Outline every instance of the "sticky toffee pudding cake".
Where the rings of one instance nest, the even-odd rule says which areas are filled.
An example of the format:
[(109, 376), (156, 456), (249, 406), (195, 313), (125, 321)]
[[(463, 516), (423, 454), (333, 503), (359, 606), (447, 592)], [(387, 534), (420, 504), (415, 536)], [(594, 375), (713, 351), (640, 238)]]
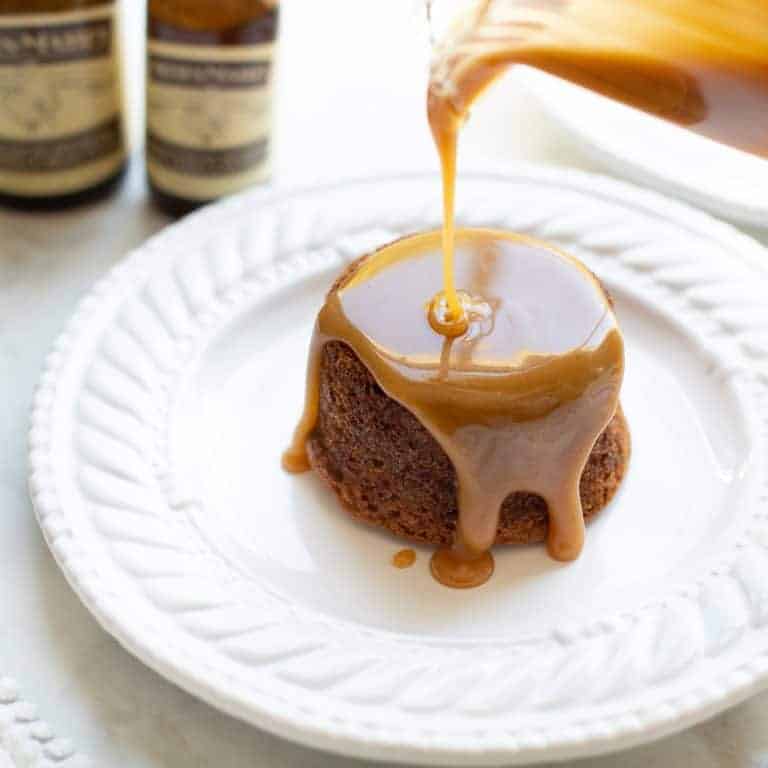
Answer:
[[(414, 415), (384, 392), (364, 365), (350, 348), (341, 342), (331, 341), (324, 347), (320, 367), (320, 399), (317, 424), (308, 439), (307, 450), (310, 464), (336, 494), (344, 508), (358, 520), (388, 529), (397, 536), (428, 544), (448, 547), (453, 542), (458, 514), (455, 471), (445, 452)], [(622, 480), (629, 455), (629, 432), (620, 406), (592, 450), (580, 480), (580, 497), (585, 520), (589, 522), (608, 504)], [(545, 542), (547, 530), (547, 504), (539, 495), (521, 491), (510, 494), (503, 502), (494, 544), (531, 544)]]
[(442, 334), (447, 309), (441, 293), (431, 305), (429, 299), (441, 278), (441, 233), (433, 232), (403, 238), (352, 264), (333, 285), (318, 316), (310, 354), (305, 411), (283, 465), (291, 471), (314, 468), (355, 518), (387, 529), (398, 536), (439, 546), (431, 566), (437, 579), (451, 586), (473, 586), (486, 580), (493, 570), (491, 545), (546, 542), (553, 558), (573, 560), (582, 548), (584, 523), (606, 506), (622, 480), (629, 457), (629, 434), (618, 401), (623, 371), (623, 343), (611, 302), (598, 280), (581, 263), (536, 240), (494, 230), (460, 230), (455, 234), (454, 267), (465, 324), (459, 335)]
[(282, 463), (289, 472), (315, 468), (355, 517), (408, 538), (438, 545), (430, 564), (435, 579), (450, 587), (475, 587), (493, 574), (493, 544), (545, 542), (553, 559), (573, 561), (582, 551), (585, 524), (608, 503), (624, 476), (629, 456), (629, 434), (619, 403), (624, 354), (623, 341), (610, 300), (597, 278), (576, 260), (543, 243), (506, 232), (478, 229), (456, 230), (454, 204), (459, 132), (475, 99), (512, 63), (533, 63), (516, 36), (513, 47), (493, 45), (509, 33), (485, 35), (484, 26), (472, 23), (437, 49), (427, 92), (427, 114), (441, 166), (443, 202), (442, 230), (401, 239), (356, 262), (334, 283), (318, 316), (310, 354), (305, 411)]

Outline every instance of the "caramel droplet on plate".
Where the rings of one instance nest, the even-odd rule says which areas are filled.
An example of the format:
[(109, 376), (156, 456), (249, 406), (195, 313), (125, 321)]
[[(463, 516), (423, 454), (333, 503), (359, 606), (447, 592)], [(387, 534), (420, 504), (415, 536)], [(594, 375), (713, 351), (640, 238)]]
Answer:
[(395, 554), (392, 559), (392, 564), (399, 569), (405, 569), (410, 567), (415, 563), (416, 557), (416, 552), (412, 549), (402, 549)]
[(493, 557), (490, 551), (486, 551), (475, 557), (469, 557), (458, 552), (454, 549), (445, 547), (437, 550), (432, 557), (430, 565), (433, 577), (444, 586), (459, 589), (473, 588), (481, 585), (487, 581), (493, 573), (495, 565)]

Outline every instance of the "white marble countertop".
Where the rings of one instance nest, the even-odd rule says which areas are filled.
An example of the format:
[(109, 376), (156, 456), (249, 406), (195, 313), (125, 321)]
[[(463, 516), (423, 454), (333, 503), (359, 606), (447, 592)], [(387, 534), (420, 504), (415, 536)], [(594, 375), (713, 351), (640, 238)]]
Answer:
[[(0, 211), (0, 557), (3, 578), (0, 590), (0, 721), (17, 720), (19, 739), (39, 717), (29, 757), (40, 752), (50, 764), (116, 766), (135, 768), (360, 766), (354, 761), (327, 756), (288, 744), (229, 718), (190, 697), (144, 667), (101, 630), (69, 588), (47, 550), (32, 513), (26, 491), (26, 434), (32, 393), (47, 350), (79, 298), (99, 276), (169, 220), (151, 208), (146, 196), (140, 154), (135, 153), (131, 174), (118, 196), (108, 202), (62, 214), (37, 215)], [(414, 0), (391, 0), (387, 3), (328, 0), (322, 3), (285, 3), (277, 121), (276, 184), (300, 184), (319, 179), (365, 176), (415, 167), (436, 167), (423, 114), (424, 65), (427, 45)], [(509, 79), (478, 108), (464, 139), (461, 162), (514, 161), (554, 163), (599, 171)], [(768, 766), (768, 698), (766, 694), (688, 732), (630, 752), (578, 763), (603, 768), (645, 766)], [(131, 0), (127, 22), (131, 102), (138, 106), (142, 75), (140, 47), (142, 2)], [(138, 138), (141, 117), (134, 109), (133, 133)], [(0, 768), (9, 765), (0, 743)]]

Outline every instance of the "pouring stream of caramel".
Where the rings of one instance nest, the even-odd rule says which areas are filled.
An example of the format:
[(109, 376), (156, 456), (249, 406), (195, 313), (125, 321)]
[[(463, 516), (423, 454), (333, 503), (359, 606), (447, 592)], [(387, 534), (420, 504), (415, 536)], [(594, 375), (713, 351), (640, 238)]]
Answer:
[(461, 326), (461, 312), (452, 272), (455, 186), (458, 134), (474, 100), (512, 65), (521, 64), (532, 66), (693, 130), (709, 138), (758, 155), (768, 155), (768, 3), (761, 0), (557, 0), (475, 0), (469, 3), (436, 48), (428, 91), (428, 117), (442, 168), (444, 220), (443, 232), (444, 294), (449, 313), (447, 332), (451, 334), (450, 321)]

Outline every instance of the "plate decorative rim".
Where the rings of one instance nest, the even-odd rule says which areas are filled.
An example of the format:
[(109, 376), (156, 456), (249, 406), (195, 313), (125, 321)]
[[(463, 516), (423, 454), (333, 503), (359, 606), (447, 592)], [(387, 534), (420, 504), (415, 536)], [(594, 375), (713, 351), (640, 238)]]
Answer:
[[(90, 504), (108, 503), (115, 490), (137, 487), (143, 494), (145, 474), (150, 473), (152, 497), (173, 508), (184, 505), (183, 491), (175, 487), (164, 436), (175, 378), (210, 334), (253, 302), (299, 280), (343, 263), (377, 242), (438, 220), (439, 210), (434, 199), (409, 215), (381, 216), (316, 237), (293, 219), (299, 235), (276, 231), (274, 219), (242, 231), (249, 211), (257, 218), (280, 206), (289, 218), (291, 203), (352, 187), (420, 184), (433, 176), (415, 173), (303, 189), (250, 192), (206, 209), (154, 237), (115, 268), (84, 299), (50, 353), (34, 401), (30, 434), (30, 493), (44, 537), (73, 588), (107, 631), (156, 671), (223, 710), (290, 739), (323, 749), (369, 758), (445, 764), (494, 764), (574, 757), (628, 747), (688, 726), (746, 698), (768, 683), (768, 590), (760, 576), (768, 566), (768, 469), (762, 470), (749, 531), (721, 561), (655, 606), (581, 626), (561, 627), (549, 639), (559, 651), (556, 666), (566, 658), (583, 677), (565, 675), (542, 708), (589, 696), (591, 711), (574, 708), (568, 717), (531, 728), (487, 726), (480, 717), (464, 717), (463, 727), (444, 733), (429, 725), (376, 717), (386, 710), (387, 701), (347, 709), (334, 698), (323, 712), (316, 705), (329, 685), (296, 664), (319, 649), (314, 643), (287, 645), (283, 655), (256, 649), (249, 642), (266, 628), (238, 626), (215, 637), (216, 650), (225, 648), (228, 659), (272, 676), (275, 659), (292, 661), (280, 671), (280, 685), (269, 691), (240, 682), (220, 665), (204, 662), (185, 647), (152, 641), (152, 626), (132, 627), (120, 614), (119, 601), (77, 536), (61, 493), (55, 430), (59, 411), (68, 404), (66, 389), (60, 386), (72, 366), (82, 366), (90, 392), (98, 396), (109, 387), (93, 361), (107, 363), (113, 379), (152, 400), (152, 417), (124, 436), (123, 424), (76, 451), (91, 479), (80, 483)], [(475, 195), (470, 204), (460, 202), (459, 217), (524, 231), (559, 243), (577, 254), (588, 253), (609, 281), (633, 282), (660, 303), (669, 303), (694, 335), (717, 341), (713, 354), (724, 376), (743, 393), (760, 416), (755, 442), (768, 445), (768, 314), (760, 289), (768, 285), (767, 254), (756, 242), (707, 216), (666, 198), (602, 177), (571, 171), (524, 167), (501, 173), (497, 169), (465, 173), (462, 187), (505, 184), (539, 185), (551, 190), (551, 205), (510, 213), (502, 203)], [(701, 683), (683, 685), (654, 708), (611, 707), (611, 685), (605, 691), (589, 690), (589, 669), (606, 664), (629, 634), (652, 621), (660, 660), (641, 682), (675, 686), (690, 668), (690, 636), (684, 623), (693, 616), (696, 622), (695, 659), (708, 670)], [(348, 683), (371, 665), (350, 663), (330, 628), (320, 652), (332, 684)], [(187, 594), (174, 588), (148, 598), (177, 615), (208, 604), (189, 606)], [(712, 242), (712, 252), (689, 253), (669, 234), (680, 228)], [(124, 348), (106, 335), (115, 318), (139, 292), (143, 303), (119, 328)], [(410, 705), (413, 712), (441, 712), (439, 690)], [(488, 679), (497, 679), (504, 662), (491, 648), (484, 659)], [(600, 204), (587, 211), (571, 210), (568, 195), (588, 196)], [(153, 293), (159, 263), (175, 282), (175, 299), (165, 283)], [(760, 651), (735, 663), (725, 662), (748, 640)], [(128, 349), (145, 351), (137, 370), (127, 370), (123, 353)], [(384, 638), (372, 630), (365, 641), (403, 645), (403, 638)], [(279, 693), (284, 683), (306, 693), (305, 701)], [(286, 633), (268, 628), (265, 642), (281, 645)], [(121, 480), (103, 483), (98, 472), (110, 472)], [(704, 626), (696, 616), (705, 611), (716, 618)], [(292, 622), (316, 620), (295, 610)], [(671, 238), (668, 249), (658, 247), (662, 233)], [(733, 264), (723, 264), (723, 250), (733, 253)], [(172, 352), (161, 344), (161, 336), (174, 342)], [(613, 668), (612, 681), (620, 682), (622, 669)], [(497, 690), (489, 687), (484, 696), (490, 702)], [(280, 611), (265, 596), (266, 610)], [(741, 291), (737, 308), (732, 304), (735, 290)], [(114, 445), (114, 459), (102, 448)], [(184, 255), (184, 270), (175, 269)]]

